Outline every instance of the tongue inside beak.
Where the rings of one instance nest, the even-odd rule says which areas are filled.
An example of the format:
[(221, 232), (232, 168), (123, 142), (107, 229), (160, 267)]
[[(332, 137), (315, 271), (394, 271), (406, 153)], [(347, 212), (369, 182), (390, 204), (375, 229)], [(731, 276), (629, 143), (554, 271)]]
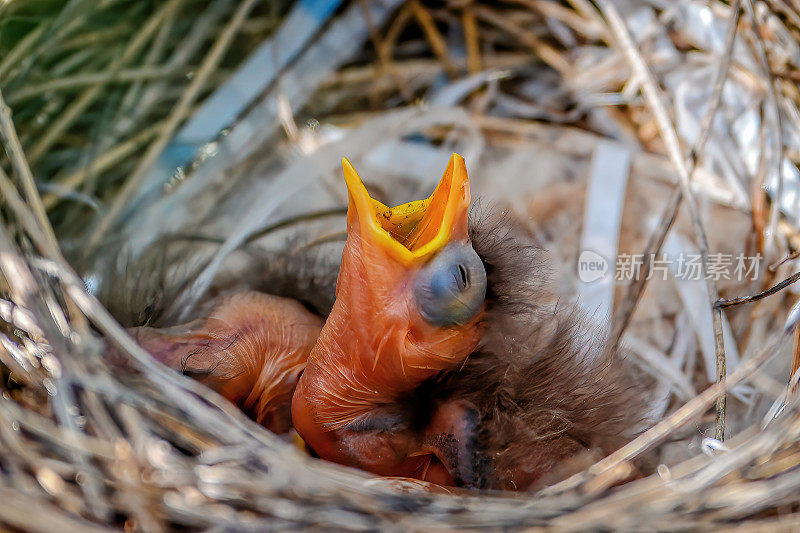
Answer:
[(423, 263), (453, 240), (467, 240), (467, 222), (470, 197), (470, 189), (464, 160), (459, 154), (453, 154), (436, 190), (429, 198), (393, 207), (389, 207), (370, 197), (366, 188), (350, 162), (345, 158), (342, 163), (349, 194), (348, 225), (357, 224), (362, 238), (370, 241), (383, 250), (404, 266)]

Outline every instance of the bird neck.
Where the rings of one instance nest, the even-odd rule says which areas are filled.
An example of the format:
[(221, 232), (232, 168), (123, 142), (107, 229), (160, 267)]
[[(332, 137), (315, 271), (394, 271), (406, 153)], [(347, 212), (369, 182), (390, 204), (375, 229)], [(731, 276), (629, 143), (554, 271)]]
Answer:
[(328, 430), (341, 428), (365, 415), (377, 405), (390, 403), (441, 371), (450, 369), (464, 361), (477, 345), (482, 331), (480, 315), (468, 324), (449, 328), (436, 327), (420, 316), (411, 288), (414, 272), (405, 267), (389, 263), (385, 259), (363, 253), (356, 239), (347, 239), (337, 286), (337, 297), (331, 312), (310, 355), (307, 367), (300, 381), (300, 393), (313, 407), (314, 423)]

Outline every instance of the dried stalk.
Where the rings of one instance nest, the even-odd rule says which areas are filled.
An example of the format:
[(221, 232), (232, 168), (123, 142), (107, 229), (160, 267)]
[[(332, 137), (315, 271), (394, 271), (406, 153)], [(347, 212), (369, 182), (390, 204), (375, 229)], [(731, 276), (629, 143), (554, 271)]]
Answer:
[(766, 47), (760, 35), (760, 25), (755, 14), (752, 0), (745, 0), (745, 8), (753, 26), (753, 32), (756, 45), (756, 53), (767, 84), (767, 104), (774, 114), (774, 120), (770, 121), (775, 171), (778, 181), (777, 191), (771, 203), (768, 227), (766, 231), (767, 243), (766, 253), (769, 257), (772, 247), (776, 244), (780, 245), (778, 240), (777, 227), (783, 196), (784, 187), (783, 164), (783, 148), (784, 144), (783, 135), (782, 117), (775, 91), (775, 84), (766, 51)]
[(48, 246), (57, 249), (57, 243), (55, 235), (51, 226), (45, 209), (37, 190), (36, 183), (21, 146), (11, 116), (11, 112), (4, 100), (0, 91), (0, 137), (4, 143), (13, 168), (24, 189), (26, 197), (32, 208), (38, 222), (39, 230), (43, 234)]

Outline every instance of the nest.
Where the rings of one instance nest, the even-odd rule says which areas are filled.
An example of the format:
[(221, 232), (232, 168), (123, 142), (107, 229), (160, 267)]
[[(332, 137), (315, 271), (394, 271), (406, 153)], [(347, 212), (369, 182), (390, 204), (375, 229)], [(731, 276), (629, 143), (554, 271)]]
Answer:
[[(800, 415), (795, 392), (800, 351), (792, 288), (727, 306), (717, 299), (751, 295), (792, 282), (799, 247), (800, 139), (800, 5), (790, 1), (600, 0), (485, 2), (360, 1), (320, 3), (200, 1), (34, 3), (12, 0), (0, 6), (0, 132), (5, 153), (0, 170), (3, 221), (0, 231), (1, 291), (0, 524), (20, 530), (312, 529), (538, 528), (552, 530), (653, 529), (797, 528), (800, 524)], [(615, 298), (610, 331), (634, 363), (653, 379), (652, 424), (626, 446), (574, 475), (535, 494), (432, 493), (306, 457), (296, 447), (263, 429), (203, 385), (159, 365), (128, 336), (123, 326), (183, 320), (212, 292), (237, 283), (254, 262), (272, 266), (300, 234), (323, 256), (341, 246), (343, 193), (336, 170), (342, 155), (350, 156), (386, 202), (402, 202), (431, 187), (452, 150), (467, 157), (476, 197), (518, 213), (551, 249), (562, 295), (593, 305)], [(274, 43), (274, 73), (224, 127), (182, 161), (165, 160), (185, 126), (265, 41)], [(575, 269), (590, 237), (612, 244), (619, 254), (647, 257), (637, 281), (613, 283), (597, 300), (584, 291)], [(659, 264), (660, 250), (695, 250), (707, 274), (717, 254), (762, 258), (750, 276), (708, 276), (686, 284)], [(610, 230), (588, 224), (608, 205), (617, 205)], [(294, 25), (313, 12), (318, 29), (300, 41)], [(643, 456), (653, 465), (634, 481), (623, 484)], [(131, 372), (103, 355), (114, 344)]]

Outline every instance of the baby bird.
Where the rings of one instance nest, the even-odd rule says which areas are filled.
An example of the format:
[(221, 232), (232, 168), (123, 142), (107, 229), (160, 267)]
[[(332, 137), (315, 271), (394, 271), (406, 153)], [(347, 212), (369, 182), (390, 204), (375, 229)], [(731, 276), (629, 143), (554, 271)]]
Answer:
[(409, 477), (444, 485), (471, 488), (522, 490), (562, 474), (570, 460), (585, 453), (606, 454), (616, 450), (642, 420), (646, 402), (633, 374), (590, 322), (569, 306), (558, 304), (548, 289), (545, 255), (518, 226), (501, 216), (469, 217), (470, 189), (464, 159), (454, 153), (437, 188), (429, 198), (390, 208), (372, 198), (349, 161), (342, 161), (349, 194), (347, 237), (336, 284), (335, 300), (327, 318), (319, 317), (294, 300), (250, 292), (222, 298), (205, 318), (171, 330), (136, 328), (130, 330), (147, 350), (167, 365), (190, 373), (239, 405), (256, 420), (276, 432), (286, 431), (290, 423), (318, 457), (385, 476)]
[(627, 432), (642, 419), (644, 399), (627, 367), (577, 311), (555, 304), (547, 289), (543, 252), (511, 224), (498, 217), (468, 220), (470, 190), (463, 158), (454, 154), (435, 193), (425, 200), (390, 208), (371, 198), (350, 163), (343, 161), (349, 193), (348, 231), (333, 308), (324, 326), (293, 397), (292, 418), (299, 435), (323, 458), (388, 476), (407, 476), (448, 486), (524, 490), (573, 456), (586, 452), (610, 453), (623, 443)]
[(129, 330), (138, 343), (162, 363), (200, 381), (234, 403), (258, 423), (278, 434), (291, 430), (290, 403), (298, 379), (305, 367), (308, 356), (318, 337), (323, 321), (297, 301), (252, 291), (246, 291), (219, 298), (205, 317), (180, 326), (162, 329), (140, 327)]

